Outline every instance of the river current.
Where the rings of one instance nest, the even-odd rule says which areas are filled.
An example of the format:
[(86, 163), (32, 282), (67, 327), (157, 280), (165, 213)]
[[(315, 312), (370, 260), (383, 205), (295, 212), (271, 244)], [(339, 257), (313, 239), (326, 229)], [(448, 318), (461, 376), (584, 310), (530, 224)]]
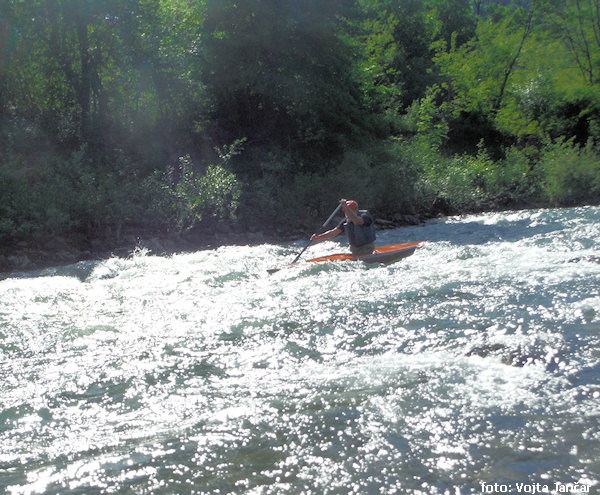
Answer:
[[(600, 248), (600, 207), (495, 213), (439, 219), (420, 226), (378, 232), (378, 244), (426, 240), (414, 255), (391, 265), (375, 266), (354, 262), (301, 263), (269, 275), (266, 270), (290, 263), (306, 241), (278, 245), (234, 246), (162, 257), (140, 252), (127, 259), (116, 258), (12, 275), (0, 281), (0, 492), (15, 495), (46, 494), (363, 494), (600, 493)], [(344, 242), (328, 241), (310, 247), (304, 258), (346, 250)]]

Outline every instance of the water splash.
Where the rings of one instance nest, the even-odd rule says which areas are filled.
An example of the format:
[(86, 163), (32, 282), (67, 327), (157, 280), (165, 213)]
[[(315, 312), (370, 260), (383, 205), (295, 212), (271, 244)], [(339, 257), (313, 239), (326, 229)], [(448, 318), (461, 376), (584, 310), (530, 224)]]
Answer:
[[(600, 478), (600, 379), (600, 264), (595, 262), (600, 216), (598, 207), (499, 213), (438, 220), (422, 226), (379, 232), (380, 244), (429, 239), (412, 257), (392, 265), (375, 267), (353, 262), (302, 264), (269, 276), (266, 269), (291, 261), (303, 244), (234, 246), (161, 258), (140, 253), (130, 259), (111, 259), (19, 275), (0, 281), (0, 442), (0, 484), (9, 494), (60, 493), (424, 493), (431, 494), (478, 493), (482, 482), (584, 482), (595, 486)], [(310, 247), (311, 258), (345, 248), (331, 241)]]

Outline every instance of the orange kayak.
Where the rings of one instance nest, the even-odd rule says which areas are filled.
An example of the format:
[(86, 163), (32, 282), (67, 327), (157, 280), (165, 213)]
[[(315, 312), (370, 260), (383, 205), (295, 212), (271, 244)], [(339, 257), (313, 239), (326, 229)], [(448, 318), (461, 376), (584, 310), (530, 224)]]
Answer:
[(406, 257), (412, 255), (418, 246), (422, 241), (416, 242), (400, 243), (382, 246), (377, 247), (373, 253), (367, 255), (355, 256), (349, 253), (342, 253), (319, 257), (306, 260), (308, 262), (341, 261), (345, 260), (362, 261), (368, 263), (390, 263)]

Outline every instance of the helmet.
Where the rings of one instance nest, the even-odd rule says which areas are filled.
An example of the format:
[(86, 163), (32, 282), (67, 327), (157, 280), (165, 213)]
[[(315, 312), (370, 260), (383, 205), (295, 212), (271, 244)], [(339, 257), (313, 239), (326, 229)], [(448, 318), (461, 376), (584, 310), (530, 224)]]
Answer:
[(348, 200), (346, 203), (346, 206), (351, 209), (355, 211), (358, 211), (358, 205), (356, 201), (352, 200)]

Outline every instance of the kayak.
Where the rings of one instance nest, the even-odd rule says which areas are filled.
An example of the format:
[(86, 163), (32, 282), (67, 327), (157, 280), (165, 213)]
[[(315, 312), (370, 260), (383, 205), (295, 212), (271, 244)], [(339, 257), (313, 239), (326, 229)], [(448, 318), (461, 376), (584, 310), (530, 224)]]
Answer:
[(308, 262), (343, 261), (345, 260), (360, 261), (367, 263), (391, 263), (412, 255), (418, 246), (422, 241), (417, 242), (403, 243), (399, 243), (382, 246), (377, 247), (372, 254), (355, 256), (349, 253), (342, 253), (329, 255), (306, 260)]
[[(377, 247), (372, 254), (359, 256), (355, 256), (349, 253), (340, 253), (304, 260), (307, 262), (344, 261), (344, 260), (359, 261), (367, 263), (379, 263), (384, 264), (391, 263), (412, 255), (418, 246), (422, 241), (417, 242), (403, 243), (399, 243)], [(296, 266), (297, 261), (280, 268), (274, 268), (266, 271), (270, 274), (275, 273), (282, 268)]]

